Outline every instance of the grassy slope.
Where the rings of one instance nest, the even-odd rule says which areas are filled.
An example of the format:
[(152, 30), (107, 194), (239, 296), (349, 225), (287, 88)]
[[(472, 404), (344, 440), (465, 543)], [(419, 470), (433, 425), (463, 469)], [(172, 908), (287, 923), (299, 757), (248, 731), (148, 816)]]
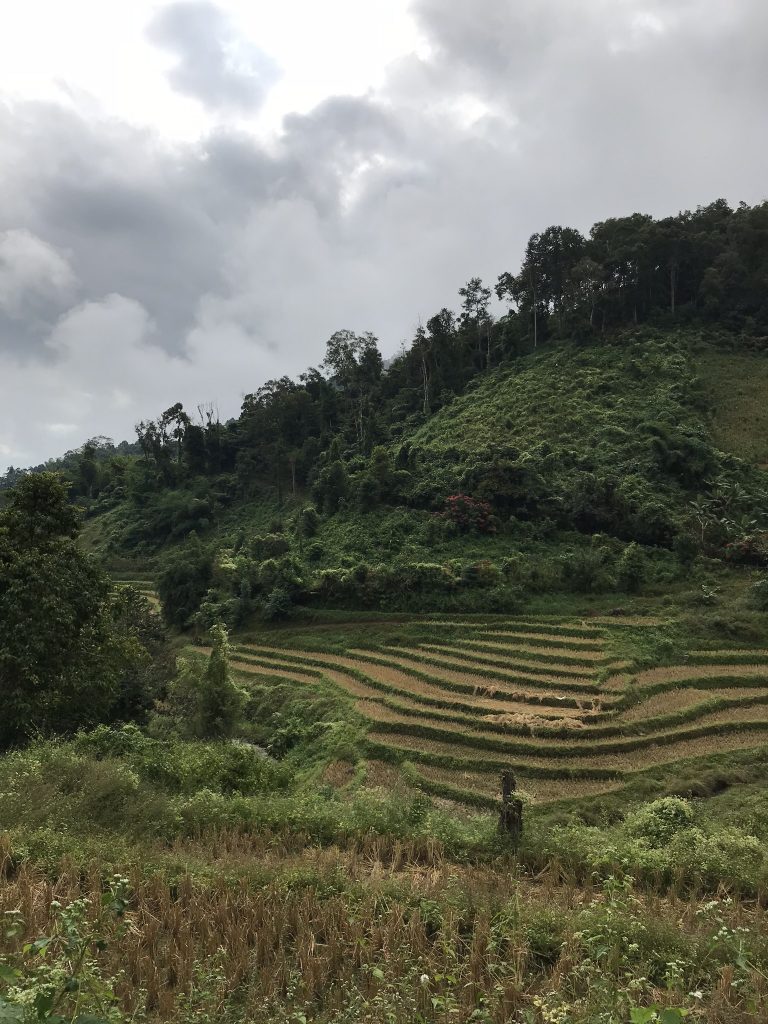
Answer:
[(638, 472), (649, 468), (648, 456), (637, 433), (638, 426), (658, 420), (696, 427), (699, 419), (686, 405), (682, 394), (688, 371), (683, 345), (670, 338), (666, 344), (652, 341), (583, 348), (564, 346), (546, 351), (481, 379), (476, 387), (429, 420), (410, 440), (416, 448), (437, 455), (447, 452), (466, 460), (486, 449), (503, 443), (528, 452), (541, 445), (562, 450), (562, 462), (578, 466), (612, 466), (616, 471)]
[[(630, 507), (652, 506), (658, 501), (680, 510), (689, 496), (671, 473), (660, 478), (650, 436), (655, 423), (709, 445), (705, 418), (691, 401), (693, 369), (687, 355), (689, 339), (682, 335), (584, 348), (569, 345), (552, 348), (483, 377), (469, 391), (433, 417), (406, 440), (416, 454), (416, 476), (420, 481), (433, 480), (439, 488), (474, 490), (472, 482), (462, 483), (462, 476), (501, 453), (514, 463), (523, 494), (529, 486), (555, 502), (568, 501), (589, 474), (615, 480)], [(538, 515), (529, 523), (517, 523), (514, 535), (445, 537), (428, 536), (429, 512), (384, 508), (362, 513), (355, 509), (324, 522), (317, 539), (324, 549), (318, 564), (324, 567), (357, 560), (390, 561), (395, 554), (411, 561), (502, 559), (521, 549), (532, 555), (547, 556), (557, 547), (582, 545), (588, 538), (579, 534), (537, 537)]]
[(701, 378), (712, 416), (711, 428), (715, 442), (723, 449), (763, 468), (768, 468), (768, 357), (757, 355), (708, 350), (699, 354), (696, 359), (696, 369)]

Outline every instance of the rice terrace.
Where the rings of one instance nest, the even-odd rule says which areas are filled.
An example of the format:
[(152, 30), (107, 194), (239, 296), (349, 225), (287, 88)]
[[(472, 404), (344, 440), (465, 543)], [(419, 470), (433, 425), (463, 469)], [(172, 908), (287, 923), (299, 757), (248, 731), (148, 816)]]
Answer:
[(365, 747), (371, 779), (384, 764), (398, 766), (410, 786), (472, 806), (494, 808), (499, 802), (499, 773), (513, 767), (524, 793), (536, 804), (620, 790), (623, 786), (641, 780), (643, 771), (724, 751), (743, 751), (765, 744), (768, 725), (768, 650), (687, 651), (679, 664), (644, 670), (627, 658), (623, 633), (654, 628), (654, 621), (618, 617), (595, 622), (530, 618), (482, 623), (438, 618), (414, 623), (410, 630), (425, 637), (423, 642), (381, 642), (372, 647), (353, 644), (337, 653), (330, 651), (321, 633), (308, 632), (306, 646), (294, 635), (290, 646), (251, 642), (233, 646), (233, 666), (244, 680), (254, 676), (316, 685), (328, 682), (353, 698), (355, 709), (367, 725)]

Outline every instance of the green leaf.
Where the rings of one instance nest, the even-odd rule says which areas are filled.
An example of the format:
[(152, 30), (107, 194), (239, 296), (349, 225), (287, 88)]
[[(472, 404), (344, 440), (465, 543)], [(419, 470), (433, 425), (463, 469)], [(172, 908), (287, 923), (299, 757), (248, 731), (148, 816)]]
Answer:
[(631, 1024), (651, 1024), (656, 1018), (656, 1010), (652, 1008), (633, 1007), (630, 1011), (630, 1018)]
[(9, 1003), (4, 1000), (0, 1000), (0, 1021), (3, 1024), (14, 1024), (23, 1020), (25, 1013), (24, 1007)]
[(9, 984), (14, 984), (20, 976), (20, 972), (6, 964), (0, 963), (0, 980), (1, 980)]
[(55, 993), (51, 991), (49, 992), (39, 991), (34, 999), (33, 1004), (39, 1020), (44, 1021), (48, 1018), (55, 1001)]
[(681, 1008), (666, 1008), (660, 1012), (660, 1020), (661, 1024), (681, 1024), (685, 1016), (687, 1016), (689, 1011)]
[(379, 980), (384, 980), (385, 976), (384, 972), (379, 968), (373, 968), (372, 973), (373, 977)]

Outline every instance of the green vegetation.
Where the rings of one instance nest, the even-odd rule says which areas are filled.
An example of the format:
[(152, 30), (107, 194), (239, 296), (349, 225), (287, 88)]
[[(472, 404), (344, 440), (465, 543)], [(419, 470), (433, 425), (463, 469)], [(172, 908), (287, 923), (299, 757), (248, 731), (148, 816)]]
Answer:
[(163, 669), (161, 627), (148, 619), (144, 601), (128, 592), (112, 596), (107, 575), (77, 547), (78, 513), (67, 501), (65, 488), (51, 473), (23, 478), (0, 514), (0, 676), (3, 698), (0, 744), (4, 747), (39, 732), (68, 730), (100, 721), (138, 718), (155, 698)]
[[(768, 456), (765, 450), (767, 205), (734, 210), (721, 202), (659, 222), (638, 215), (595, 225), (589, 237), (559, 226), (531, 237), (519, 274), (500, 274), (496, 291), (511, 307), (494, 321), (488, 289), (475, 277), (461, 291), (461, 314), (442, 309), (386, 367), (373, 335), (339, 331), (329, 340), (322, 368), (266, 384), (245, 398), (240, 418), (222, 425), (211, 408), (193, 420), (179, 403), (137, 428), (136, 446), (96, 439), (38, 473), (6, 475), (0, 521), (0, 1021), (99, 1024), (134, 1022), (309, 1024), (681, 1024), (759, 1024), (768, 1014), (768, 618)], [(512, 770), (522, 808), (522, 836), (504, 832), (499, 776)]]
[(702, 379), (708, 405), (712, 412), (712, 432), (716, 444), (724, 450), (764, 469), (768, 466), (768, 363), (760, 354), (725, 350), (712, 350), (699, 353), (696, 358), (696, 368)]

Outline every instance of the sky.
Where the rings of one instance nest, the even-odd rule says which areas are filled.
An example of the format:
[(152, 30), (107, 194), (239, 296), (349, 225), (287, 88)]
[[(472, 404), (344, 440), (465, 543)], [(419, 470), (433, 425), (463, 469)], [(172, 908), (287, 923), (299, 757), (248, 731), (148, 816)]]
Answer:
[(133, 440), (135, 424), (182, 400), (188, 410), (214, 402), (223, 417), (237, 415), (243, 397), (267, 380), (320, 364), (328, 337), (339, 328), (375, 332), (386, 357), (412, 338), (415, 327), (443, 307), (457, 308), (459, 287), (476, 274), (492, 285), (501, 271), (516, 270), (529, 234), (556, 222), (587, 230), (594, 221), (639, 211), (664, 216), (721, 198), (752, 203), (768, 199), (768, 4), (763, 0), (298, 0), (280, 1), (24, 0), (5, 18), (0, 41), (0, 469), (37, 464), (99, 435)]

